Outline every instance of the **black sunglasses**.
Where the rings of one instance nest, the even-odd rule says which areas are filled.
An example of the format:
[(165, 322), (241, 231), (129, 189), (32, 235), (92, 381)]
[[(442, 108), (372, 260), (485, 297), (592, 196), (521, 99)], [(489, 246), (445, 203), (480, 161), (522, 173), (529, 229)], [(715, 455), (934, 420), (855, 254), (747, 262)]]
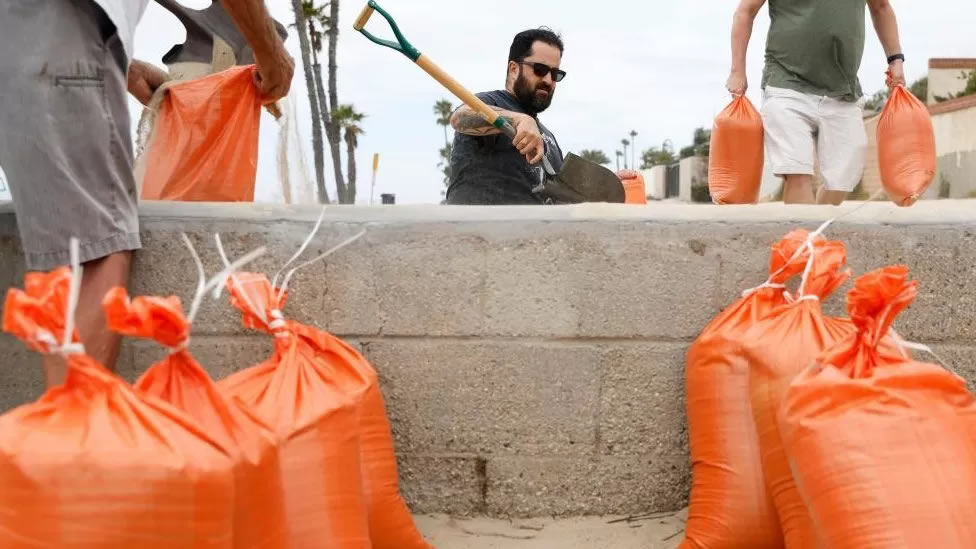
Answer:
[(540, 78), (544, 77), (546, 74), (550, 74), (554, 82), (561, 82), (565, 77), (567, 72), (556, 68), (552, 68), (543, 63), (535, 62), (530, 62), (520, 61), (519, 64), (531, 66), (535, 75)]

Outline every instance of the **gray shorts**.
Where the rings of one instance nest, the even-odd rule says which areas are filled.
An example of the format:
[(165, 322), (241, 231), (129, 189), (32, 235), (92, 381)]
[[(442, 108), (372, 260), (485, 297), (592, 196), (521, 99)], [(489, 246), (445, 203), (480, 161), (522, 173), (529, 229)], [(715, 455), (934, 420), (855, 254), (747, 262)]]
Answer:
[(112, 23), (97, 5), (89, 0), (1, 0), (0, 5), (0, 163), (7, 176), (28, 269), (45, 270), (69, 263), (69, 239), (73, 236), (80, 240), (81, 261), (91, 261), (116, 252), (138, 249), (141, 245), (138, 229), (138, 200), (134, 177), (130, 121), (127, 104), (126, 55)]

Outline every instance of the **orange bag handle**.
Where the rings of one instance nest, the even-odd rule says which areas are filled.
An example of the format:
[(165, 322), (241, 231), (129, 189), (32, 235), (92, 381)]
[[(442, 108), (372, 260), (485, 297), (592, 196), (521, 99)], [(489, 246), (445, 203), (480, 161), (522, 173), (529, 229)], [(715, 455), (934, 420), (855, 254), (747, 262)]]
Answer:
[(84, 268), (80, 263), (79, 240), (73, 236), (69, 241), (70, 267), (63, 267), (47, 273), (28, 273), (25, 280), (24, 289), (11, 288), (7, 294), (3, 317), (3, 329), (25, 342), (28, 347), (44, 354), (59, 355), (66, 358), (85, 354), (85, 349), (75, 328), (75, 316)]

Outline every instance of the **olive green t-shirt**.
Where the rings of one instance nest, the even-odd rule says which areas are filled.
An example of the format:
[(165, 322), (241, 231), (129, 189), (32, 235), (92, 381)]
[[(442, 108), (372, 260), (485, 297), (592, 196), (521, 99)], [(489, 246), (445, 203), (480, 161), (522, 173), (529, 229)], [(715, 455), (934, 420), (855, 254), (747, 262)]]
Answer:
[(768, 0), (771, 23), (767, 40), (763, 88), (768, 85), (816, 95), (826, 96), (848, 101), (857, 101), (862, 95), (862, 90), (857, 76), (864, 52), (866, 0)]

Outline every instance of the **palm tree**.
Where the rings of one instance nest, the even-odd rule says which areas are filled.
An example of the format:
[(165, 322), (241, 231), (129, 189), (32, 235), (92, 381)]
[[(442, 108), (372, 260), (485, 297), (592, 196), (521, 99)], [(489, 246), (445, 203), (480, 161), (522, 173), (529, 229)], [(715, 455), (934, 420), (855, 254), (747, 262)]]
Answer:
[[(337, 47), (339, 27), (339, 0), (329, 0), (330, 13), (327, 20), (326, 33), (328, 37), (328, 83), (329, 109), (330, 113), (335, 113), (339, 109), (337, 85)], [(340, 126), (333, 116), (331, 121), (326, 121), (326, 132), (332, 151), (337, 187), (343, 189), (344, 204), (350, 203), (342, 176), (341, 162), (339, 146), (340, 136)]]
[(610, 160), (603, 151), (599, 150), (581, 150), (579, 154), (580, 157), (591, 162), (601, 165), (605, 165), (610, 163)]
[(450, 120), (454, 110), (453, 104), (449, 100), (443, 99), (436, 102), (433, 108), (433, 112), (437, 118), (437, 124), (442, 126), (444, 130), (445, 147), (439, 151), (441, 160), (437, 165), (442, 168), (444, 176), (444, 181), (445, 185), (449, 185), (450, 181), (450, 163), (452, 146), (448, 137), (448, 128), (450, 124)]
[(630, 147), (630, 141), (625, 138), (621, 140), (621, 142), (623, 146), (624, 168), (624, 169), (628, 169), (627, 158), (627, 149), (629, 145)]
[(441, 159), (437, 165), (441, 169), (443, 176), (443, 180), (445, 187), (449, 187), (451, 178), (451, 170), (452, 144), (448, 143), (445, 147), (439, 150), (439, 155)]
[[(333, 0), (322, 5), (316, 5), (315, 0), (302, 0), (302, 7), (309, 29), (313, 71), (316, 87), (316, 95), (320, 108), (320, 120), (325, 129), (326, 138), (329, 143), (333, 165), (338, 199), (340, 203), (349, 203), (346, 196), (347, 191), (342, 171), (340, 144), (341, 133), (339, 125), (334, 120), (334, 114), (338, 108), (338, 101), (336, 87), (336, 71), (335, 52), (338, 36), (338, 30), (333, 23), (338, 21), (338, 0)], [(328, 37), (329, 45), (329, 101), (326, 100), (326, 89), (322, 79), (322, 72), (317, 55), (322, 51), (323, 45), (321, 38), (323, 30)], [(327, 14), (326, 7), (331, 8)], [(316, 28), (316, 24), (322, 29)]]
[(320, 107), (325, 108), (324, 103), (320, 103), (316, 88), (314, 76), (318, 71), (314, 68), (311, 58), (313, 50), (310, 40), (306, 5), (310, 3), (299, 0), (292, 0), (292, 5), (295, 16), (295, 26), (298, 30), (299, 42), (311, 112), (313, 135), (312, 139), (318, 196), (319, 203), (330, 203), (324, 177), (324, 146), (321, 126), (318, 122), (321, 118)]
[(637, 168), (636, 159), (636, 148), (637, 150), (636, 142), (636, 138), (638, 133), (635, 129), (630, 132), (632, 147), (631, 149), (632, 153), (632, 160), (631, 164), (635, 169)]
[(437, 124), (443, 126), (444, 131), (445, 145), (449, 144), (447, 129), (450, 125), (451, 116), (455, 108), (449, 100), (443, 99), (436, 102), (433, 108), (434, 113), (437, 117)]
[(616, 153), (616, 163), (617, 171), (621, 170), (620, 169), (620, 160), (623, 155), (622, 151), (617, 150)]
[(346, 204), (354, 204), (356, 196), (356, 181), (357, 173), (355, 157), (355, 153), (358, 146), (358, 136), (364, 133), (360, 125), (365, 115), (356, 111), (352, 104), (341, 105), (332, 117), (346, 133), (344, 137), (347, 147), (347, 160), (348, 166), (347, 170), (348, 182), (346, 190)]

